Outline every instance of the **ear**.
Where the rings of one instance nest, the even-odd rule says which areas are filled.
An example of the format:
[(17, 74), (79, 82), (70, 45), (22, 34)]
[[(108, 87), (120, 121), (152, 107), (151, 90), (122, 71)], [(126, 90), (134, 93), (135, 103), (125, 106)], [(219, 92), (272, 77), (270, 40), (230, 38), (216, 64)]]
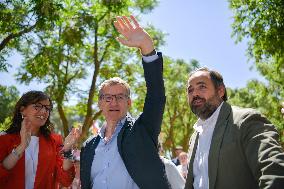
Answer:
[(221, 99), (225, 94), (225, 87), (223, 86), (219, 86), (218, 89), (218, 95)]
[(127, 102), (128, 106), (128, 108), (130, 108), (132, 103), (131, 99), (129, 98)]
[(24, 111), (25, 107), (23, 106), (21, 106), (20, 109), (20, 113), (22, 113)]
[(100, 99), (99, 98), (98, 105), (99, 109), (102, 110), (102, 103)]
[(22, 106), (20, 108), (20, 113), (22, 117), (22, 120), (25, 116), (23, 112), (25, 108), (26, 107)]

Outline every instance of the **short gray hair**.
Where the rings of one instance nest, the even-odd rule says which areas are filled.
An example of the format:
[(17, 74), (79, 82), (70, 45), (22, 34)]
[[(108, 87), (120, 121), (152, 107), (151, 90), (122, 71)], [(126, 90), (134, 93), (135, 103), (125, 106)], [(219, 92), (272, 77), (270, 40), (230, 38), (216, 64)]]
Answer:
[(118, 77), (114, 77), (112, 78), (111, 78), (107, 80), (104, 81), (99, 87), (99, 98), (101, 98), (103, 89), (108, 86), (119, 85), (120, 85), (124, 86), (127, 92), (128, 98), (130, 95), (130, 87), (128, 83), (122, 79)]

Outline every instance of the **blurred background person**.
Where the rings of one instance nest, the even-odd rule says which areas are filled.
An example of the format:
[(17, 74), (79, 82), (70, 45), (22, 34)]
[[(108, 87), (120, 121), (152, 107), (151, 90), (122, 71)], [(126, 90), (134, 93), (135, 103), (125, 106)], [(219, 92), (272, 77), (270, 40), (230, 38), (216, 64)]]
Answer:
[(166, 172), (167, 178), (170, 184), (172, 189), (183, 189), (185, 185), (185, 180), (181, 174), (180, 173), (175, 164), (170, 160), (166, 158), (162, 155), (163, 153), (163, 149), (161, 144), (159, 142), (158, 144), (160, 157), (165, 166), (165, 170)]
[(180, 163), (179, 158), (178, 158), (180, 153), (184, 151), (183, 150), (182, 146), (176, 146), (175, 149), (175, 156), (172, 160), (172, 161), (176, 166), (180, 165)]
[(177, 168), (182, 176), (186, 179), (188, 171), (188, 154), (185, 152), (181, 152), (178, 157), (180, 163), (181, 164), (177, 166)]

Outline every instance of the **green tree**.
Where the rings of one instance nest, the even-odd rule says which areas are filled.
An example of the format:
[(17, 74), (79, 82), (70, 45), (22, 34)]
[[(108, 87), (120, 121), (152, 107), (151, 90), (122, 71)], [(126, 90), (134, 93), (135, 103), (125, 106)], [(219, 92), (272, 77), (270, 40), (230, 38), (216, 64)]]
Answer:
[[(121, 47), (115, 39), (117, 34), (112, 24), (116, 15), (130, 15), (130, 10), (140, 13), (151, 10), (157, 3), (156, 1), (147, 0), (141, 1), (110, 1), (89, 1), (75, 0), (71, 1), (67, 0), (62, 2), (63, 8), (60, 13), (61, 17), (56, 23), (52, 31), (48, 30), (43, 32), (35, 33), (28, 43), (24, 44), (21, 48), (24, 58), (18, 77), (20, 81), (28, 83), (33, 80), (36, 80), (47, 84), (47, 90), (56, 103), (56, 107), (64, 128), (64, 134), (67, 135), (68, 131), (68, 120), (65, 114), (64, 108), (71, 97), (78, 95), (81, 104), (86, 104), (81, 108), (85, 112), (83, 124), (83, 138), (85, 137), (93, 121), (97, 119), (100, 113), (96, 104), (97, 100), (97, 89), (99, 84), (108, 77), (119, 76), (126, 80), (131, 84), (139, 77), (137, 70), (141, 67), (140, 58), (134, 50), (128, 49)], [(154, 38), (157, 47), (164, 42), (162, 33), (155, 31), (153, 27), (149, 27), (148, 30)], [(86, 80), (88, 75), (91, 81)], [(88, 87), (83, 88), (82, 85)]]
[(8, 87), (0, 85), (0, 123), (3, 123), (7, 117), (8, 117), (12, 116), (14, 109), (16, 103), (19, 98), (19, 93), (15, 86), (12, 86)]
[(190, 72), (196, 69), (199, 65), (198, 61), (192, 59), (189, 63), (185, 61), (180, 59), (174, 60), (167, 57), (164, 62), (164, 76), (166, 91), (167, 100), (166, 103), (162, 128), (162, 134), (164, 138), (164, 143), (163, 145), (164, 149), (171, 151), (174, 156), (174, 150), (177, 145), (181, 145), (186, 152), (188, 149), (188, 142), (191, 135), (193, 131), (193, 125), (197, 119), (195, 115), (191, 111), (187, 99), (187, 92), (186, 92), (188, 76)]
[(248, 39), (248, 47), (247, 52), (249, 59), (253, 61), (260, 72), (269, 82), (270, 93), (273, 94), (275, 90), (280, 91), (277, 98), (282, 99), (284, 98), (284, 0), (252, 0), (248, 1), (234, 0), (230, 0), (230, 6), (234, 14), (234, 21), (232, 26), (233, 30), (233, 36), (236, 37), (236, 42), (242, 41), (244, 37)]
[(7, 71), (7, 67), (10, 66), (6, 61), (6, 60), (13, 51), (18, 49), (21, 45), (26, 42), (31, 35), (33, 35), (32, 31), (39, 32), (43, 30), (51, 29), (53, 23), (59, 16), (58, 12), (61, 8), (60, 1), (56, 0), (5, 0), (0, 2), (0, 71)]

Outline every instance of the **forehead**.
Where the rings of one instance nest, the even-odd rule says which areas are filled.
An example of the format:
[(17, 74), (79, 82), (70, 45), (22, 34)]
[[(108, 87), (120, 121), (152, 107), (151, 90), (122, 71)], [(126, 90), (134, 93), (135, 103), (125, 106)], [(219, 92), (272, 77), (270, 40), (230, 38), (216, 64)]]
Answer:
[(182, 158), (186, 158), (187, 156), (187, 154), (181, 154), (180, 157)]
[(49, 105), (51, 104), (49, 100), (50, 99), (43, 99), (45, 100), (40, 100), (34, 103), (35, 104)]
[(194, 73), (189, 77), (188, 82), (188, 87), (193, 86), (191, 85), (202, 84), (200, 83), (210, 84), (208, 83), (212, 84), (211, 77), (210, 78), (210, 73), (207, 71), (198, 71)]
[(107, 85), (103, 87), (102, 92), (104, 93), (113, 94), (126, 93), (127, 91), (126, 87), (124, 85), (120, 84), (115, 84), (113, 85)]

